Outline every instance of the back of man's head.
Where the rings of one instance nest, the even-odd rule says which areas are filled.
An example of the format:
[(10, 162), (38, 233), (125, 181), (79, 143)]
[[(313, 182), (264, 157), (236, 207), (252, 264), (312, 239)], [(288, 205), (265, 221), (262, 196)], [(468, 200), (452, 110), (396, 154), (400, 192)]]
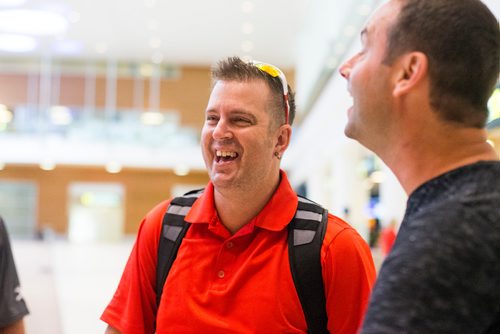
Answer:
[(500, 33), (498, 21), (488, 8), (479, 0), (395, 0), (400, 2), (402, 7), (397, 19), (393, 26), (389, 28), (385, 63), (391, 64), (396, 58), (406, 52), (419, 51), (427, 55), (430, 81), (430, 98), (431, 106), (443, 120), (454, 122), (466, 127), (484, 128), (488, 113), (487, 102), (498, 80), (500, 61)]

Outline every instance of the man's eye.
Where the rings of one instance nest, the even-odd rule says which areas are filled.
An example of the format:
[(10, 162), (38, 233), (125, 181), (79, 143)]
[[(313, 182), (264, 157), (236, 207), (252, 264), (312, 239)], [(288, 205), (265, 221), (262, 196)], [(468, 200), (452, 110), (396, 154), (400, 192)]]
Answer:
[(234, 122), (239, 123), (245, 124), (249, 124), (251, 123), (249, 119), (245, 118), (237, 117), (239, 118), (235, 118), (234, 121)]
[(209, 122), (215, 122), (217, 121), (217, 117), (215, 116), (210, 116), (210, 115), (206, 117), (206, 121)]

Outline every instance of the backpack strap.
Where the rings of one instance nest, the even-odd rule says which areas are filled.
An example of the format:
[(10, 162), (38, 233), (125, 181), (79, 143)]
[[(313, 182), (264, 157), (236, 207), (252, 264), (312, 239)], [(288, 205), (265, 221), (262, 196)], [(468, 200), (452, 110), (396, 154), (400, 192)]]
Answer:
[(320, 253), (327, 226), (328, 216), (328, 211), (315, 203), (303, 197), (299, 196), (298, 208), (294, 217), (288, 227), (288, 245), (290, 265), (293, 279), (302, 307), (308, 328), (308, 333), (329, 333), (327, 326), (326, 299), (324, 289)]
[(173, 198), (163, 218), (162, 226), (158, 248), (157, 265), (156, 286), (157, 306), (159, 307), (164, 284), (168, 274), (175, 259), (181, 243), (190, 225), (184, 219), (193, 204), (203, 192), (203, 189), (189, 192), (182, 196)]

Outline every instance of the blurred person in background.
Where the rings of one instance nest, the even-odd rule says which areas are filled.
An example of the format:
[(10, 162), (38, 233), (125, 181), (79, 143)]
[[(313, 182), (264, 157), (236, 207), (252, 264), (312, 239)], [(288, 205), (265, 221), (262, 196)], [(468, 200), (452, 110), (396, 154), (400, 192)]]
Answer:
[(372, 150), (390, 167), (409, 196), (406, 212), (393, 248), (383, 264), (371, 298), (362, 333), (500, 333), (500, 165), (497, 154), (487, 140), (485, 125), (488, 115), (487, 102), (498, 80), (499, 70), (500, 35), (498, 20), (480, 0), (389, 0), (378, 9), (361, 32), (362, 49), (340, 67), (340, 73), (348, 80), (348, 89), (353, 98), (353, 105), (349, 110), (345, 134)]
[(25, 334), (23, 318), (29, 313), (25, 302), (21, 295), (20, 289), (20, 285), (14, 261), (9, 238), (3, 219), (0, 216), (0, 333), (5, 334)]
[[(205, 122), (201, 137), (202, 153), (211, 181), (192, 205), (184, 219), (191, 224), (179, 249), (165, 283), (159, 304), (155, 290), (156, 282), (158, 244), (161, 237), (162, 220), (171, 201), (165, 201), (148, 213), (141, 225), (136, 243), (130, 256), (117, 291), (101, 318), (108, 326), (106, 333), (140, 334), (147, 333), (191, 333), (305, 333), (311, 330), (307, 321), (292, 277), (289, 259), (288, 226), (301, 205), (316, 205), (303, 198), (299, 199), (289, 183), (285, 172), (280, 169), (281, 158), (290, 143), (291, 127), (295, 112), (294, 97), (282, 72), (274, 66), (258, 62), (245, 62), (235, 56), (222, 61), (212, 70), (213, 86), (205, 113)], [(375, 276), (375, 271), (369, 247), (357, 232), (341, 219), (322, 211), (326, 229), (323, 240), (320, 239), (317, 256), (319, 271), (316, 277), (323, 286), (321, 293), (326, 302), (325, 311), (319, 304), (313, 312), (326, 314), (325, 328), (320, 328), (320, 333), (355, 333), (360, 326)], [(182, 198), (188, 201), (195, 193)]]
[(388, 225), (382, 228), (381, 236), (380, 237), (380, 247), (382, 254), (384, 257), (388, 255), (396, 239), (397, 235), (397, 222), (395, 219), (391, 219), (391, 220)]

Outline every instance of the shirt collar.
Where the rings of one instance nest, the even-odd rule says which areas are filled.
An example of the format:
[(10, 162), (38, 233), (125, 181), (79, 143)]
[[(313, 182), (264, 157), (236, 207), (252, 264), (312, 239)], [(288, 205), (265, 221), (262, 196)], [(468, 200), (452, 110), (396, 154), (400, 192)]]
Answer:
[[(295, 214), (298, 203), (298, 199), (289, 182), (286, 173), (280, 170), (280, 183), (277, 189), (271, 198), (265, 206), (252, 221), (257, 226), (266, 229), (275, 231), (282, 230), (291, 221)], [(203, 193), (195, 202), (185, 219), (188, 223), (209, 223), (218, 218), (214, 203), (214, 187), (211, 181), (209, 182)]]

